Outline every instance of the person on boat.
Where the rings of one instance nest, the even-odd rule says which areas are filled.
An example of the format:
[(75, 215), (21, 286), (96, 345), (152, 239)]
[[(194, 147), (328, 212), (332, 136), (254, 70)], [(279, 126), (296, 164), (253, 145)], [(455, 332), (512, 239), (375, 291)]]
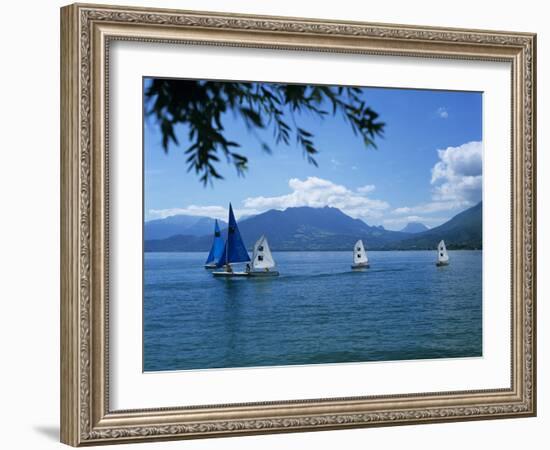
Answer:
[(233, 271), (233, 270), (230, 264), (226, 264), (224, 267), (226, 272), (232, 273)]
[(250, 273), (251, 269), (250, 263), (248, 263), (247, 262), (246, 267), (245, 269), (246, 273)]

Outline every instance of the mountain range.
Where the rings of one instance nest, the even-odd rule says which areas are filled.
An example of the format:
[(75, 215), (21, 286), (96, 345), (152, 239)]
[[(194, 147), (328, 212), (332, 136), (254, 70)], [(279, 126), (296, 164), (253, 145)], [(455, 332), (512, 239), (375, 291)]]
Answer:
[[(175, 215), (161, 219), (157, 219), (145, 222), (144, 227), (144, 240), (156, 240), (168, 238), (177, 235), (201, 236), (210, 235), (214, 231), (214, 219), (208, 217), (204, 217), (183, 215)], [(227, 226), (226, 222), (218, 220), (221, 229)]]
[[(251, 249), (255, 241), (263, 234), (267, 235), (272, 251), (282, 251), (349, 250), (358, 239), (363, 239), (369, 249), (433, 249), (441, 239), (445, 239), (448, 248), (481, 248), (481, 202), (479, 204), (457, 215), (441, 226), (416, 233), (404, 231), (421, 229), (422, 224), (412, 224), (401, 231), (386, 230), (381, 226), (370, 226), (361, 220), (352, 218), (336, 208), (328, 207), (321, 208), (301, 207), (288, 208), (284, 211), (272, 210), (241, 220), (238, 225), (246, 247)], [(191, 225), (192, 220), (173, 218), (164, 224), (168, 218), (145, 223), (145, 252), (153, 252), (208, 251), (212, 242), (213, 220), (205, 217)], [(221, 222), (222, 236), (226, 233), (226, 224)], [(206, 229), (206, 233), (198, 234), (201, 229)], [(182, 224), (178, 229), (178, 220)], [(210, 223), (202, 220), (209, 219)]]
[(448, 221), (439, 226), (417, 234), (410, 238), (389, 244), (384, 248), (391, 249), (409, 250), (416, 249), (430, 249), (435, 247), (440, 240), (444, 240), (448, 249), (482, 249), (482, 202), (456, 215)]

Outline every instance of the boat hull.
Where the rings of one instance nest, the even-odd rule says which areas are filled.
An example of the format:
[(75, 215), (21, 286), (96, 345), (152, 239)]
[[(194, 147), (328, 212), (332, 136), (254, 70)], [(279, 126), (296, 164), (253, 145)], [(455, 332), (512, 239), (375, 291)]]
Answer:
[(279, 276), (279, 272), (277, 271), (252, 271), (248, 273), (250, 277), (260, 277), (258, 278), (267, 277), (274, 277)]
[(215, 271), (211, 274), (216, 277), (228, 278), (237, 277), (252, 277), (257, 278), (274, 277), (279, 276), (279, 271), (269, 271), (267, 272), (263, 271), (239, 272)]
[(214, 263), (210, 263), (212, 264), (205, 264), (204, 267), (205, 269), (210, 270), (216, 269), (216, 264)]
[(357, 264), (352, 264), (351, 266), (352, 270), (356, 270), (369, 268), (371, 266), (367, 263), (361, 263)]
[(441, 267), (449, 265), (449, 263), (447, 262), (436, 262), (436, 266), (439, 267)]
[(247, 277), (251, 274), (248, 272), (238, 272), (234, 271), (230, 272), (226, 271), (215, 271), (211, 274), (215, 277), (229, 278), (234, 277)]

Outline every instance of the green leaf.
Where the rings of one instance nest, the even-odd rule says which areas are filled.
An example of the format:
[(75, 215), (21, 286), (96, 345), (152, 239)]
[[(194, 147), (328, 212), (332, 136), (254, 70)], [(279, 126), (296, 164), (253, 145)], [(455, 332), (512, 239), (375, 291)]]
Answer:
[(249, 108), (244, 108), (243, 106), (240, 110), (243, 116), (250, 121), (256, 126), (263, 129), (264, 125), (261, 116), (256, 112)]

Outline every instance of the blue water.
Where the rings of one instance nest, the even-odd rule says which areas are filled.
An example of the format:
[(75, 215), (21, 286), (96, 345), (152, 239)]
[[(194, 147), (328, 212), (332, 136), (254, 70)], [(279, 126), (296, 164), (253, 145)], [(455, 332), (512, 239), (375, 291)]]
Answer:
[(434, 265), (435, 252), (413, 251), (380, 252), (370, 251), (371, 268), (361, 272), (350, 271), (350, 252), (291, 252), (273, 253), (282, 276), (265, 279), (217, 279), (202, 267), (207, 253), (145, 253), (144, 273), (144, 371), (240, 367), (482, 356), (482, 251), (450, 251), (451, 265), (439, 268)]

